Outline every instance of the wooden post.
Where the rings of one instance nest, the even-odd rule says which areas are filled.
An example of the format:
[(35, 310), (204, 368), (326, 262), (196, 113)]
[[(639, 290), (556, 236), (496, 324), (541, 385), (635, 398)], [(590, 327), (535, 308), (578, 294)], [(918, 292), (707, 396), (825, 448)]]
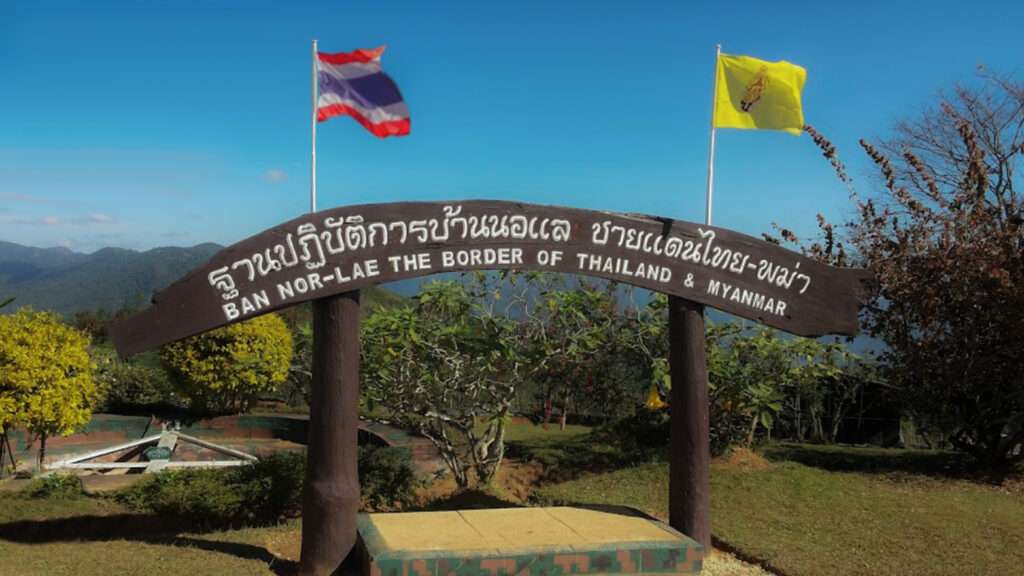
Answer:
[(306, 472), (303, 507), (300, 575), (324, 576), (334, 573), (355, 545), (357, 531), (356, 524), (360, 495), (357, 465), (357, 442), (360, 360), (359, 328), (360, 324), (360, 298), (358, 290), (313, 301), (314, 345)]
[(672, 386), (671, 399), (671, 434), (669, 516), (669, 525), (704, 545), (707, 554), (711, 548), (710, 513), (710, 459), (708, 391), (703, 306), (675, 296), (669, 296), (670, 365)]

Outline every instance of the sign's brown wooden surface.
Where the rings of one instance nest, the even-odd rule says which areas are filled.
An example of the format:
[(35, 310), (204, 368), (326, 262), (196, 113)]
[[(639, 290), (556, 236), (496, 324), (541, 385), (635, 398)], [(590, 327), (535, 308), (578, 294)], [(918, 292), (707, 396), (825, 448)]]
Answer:
[(121, 356), (131, 355), (179, 339), (285, 307), (381, 283), (444, 272), (484, 269), (544, 270), (588, 275), (620, 281), (693, 301), (799, 335), (850, 334), (857, 332), (857, 315), (869, 274), (863, 270), (833, 268), (762, 240), (728, 230), (664, 218), (500, 201), (477, 200), (457, 202), (411, 202), (346, 206), (299, 217), (222, 250), (203, 265), (153, 297), (153, 306), (114, 327), (113, 340)]

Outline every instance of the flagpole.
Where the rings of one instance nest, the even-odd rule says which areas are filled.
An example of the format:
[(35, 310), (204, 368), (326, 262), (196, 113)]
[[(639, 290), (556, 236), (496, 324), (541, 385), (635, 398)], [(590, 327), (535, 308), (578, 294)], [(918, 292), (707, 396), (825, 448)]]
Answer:
[(721, 44), (716, 44), (715, 70), (710, 127), (710, 135), (708, 165), (706, 197), (706, 203), (705, 224), (710, 226), (712, 221), (712, 200), (713, 190), (715, 149), (716, 139), (715, 114), (717, 109), (718, 91), (718, 70), (721, 51)]
[(311, 86), (312, 102), (311, 125), (311, 170), (310, 193), (310, 213), (316, 213), (316, 185), (317, 181), (316, 158), (316, 138), (317, 116), (318, 91), (317, 66), (317, 39), (312, 39), (312, 59)]

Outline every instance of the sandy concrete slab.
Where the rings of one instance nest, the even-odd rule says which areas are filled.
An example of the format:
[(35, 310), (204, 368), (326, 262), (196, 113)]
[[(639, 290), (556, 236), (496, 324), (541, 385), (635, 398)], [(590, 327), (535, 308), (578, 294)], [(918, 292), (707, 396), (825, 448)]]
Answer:
[(551, 516), (545, 508), (506, 508), (501, 509), (465, 510), (459, 512), (467, 523), (483, 534), (491, 545), (506, 550), (535, 547), (563, 547), (570, 551), (573, 546), (586, 545), (586, 539), (571, 527)]
[(678, 535), (663, 528), (661, 524), (641, 516), (628, 515), (574, 507), (554, 507), (543, 509), (551, 516), (572, 529), (588, 544), (604, 544), (628, 542), (667, 542), (679, 540)]
[(459, 512), (453, 511), (435, 512), (387, 513), (369, 514), (370, 518), (385, 546), (391, 550), (416, 551), (460, 550), (491, 550), (494, 544), (466, 521)]
[(422, 551), (453, 550), (473, 551), (480, 550), (538, 548), (588, 549), (612, 544), (635, 542), (671, 542), (679, 540), (679, 535), (665, 528), (659, 523), (643, 516), (571, 507), (553, 507), (549, 508), (511, 508), (432, 512), (396, 513), (381, 513), (367, 515), (387, 549), (411, 552)]

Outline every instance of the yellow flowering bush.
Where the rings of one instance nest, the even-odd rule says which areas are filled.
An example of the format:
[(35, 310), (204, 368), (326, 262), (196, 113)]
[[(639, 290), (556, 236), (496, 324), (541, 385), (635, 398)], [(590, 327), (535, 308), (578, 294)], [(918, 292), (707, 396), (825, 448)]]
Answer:
[(293, 353), (293, 343), (291, 334), (283, 320), (275, 314), (268, 314), (243, 322), (234, 324), (167, 345), (161, 351), (161, 361), (181, 391), (197, 409), (220, 413), (245, 411), (258, 395), (274, 391), (287, 377)]
[(88, 353), (90, 341), (88, 335), (63, 324), (57, 315), (24, 308), (14, 314), (0, 316), (0, 427), (5, 431), (13, 427), (24, 427), (41, 439), (40, 463), (45, 455), (45, 441), (48, 436), (70, 434), (90, 420), (92, 410), (99, 397), (99, 391), (94, 376), (94, 365)]

